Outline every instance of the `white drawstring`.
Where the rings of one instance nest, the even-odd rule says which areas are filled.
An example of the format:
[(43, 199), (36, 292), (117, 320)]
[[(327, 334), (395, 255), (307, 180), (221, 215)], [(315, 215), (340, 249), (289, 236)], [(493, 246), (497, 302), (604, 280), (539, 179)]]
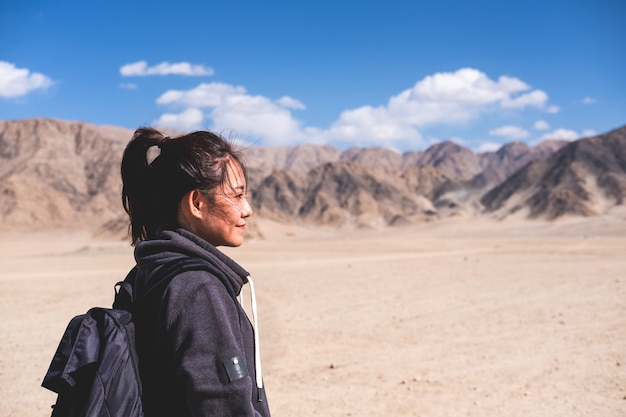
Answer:
[(254, 285), (252, 278), (248, 275), (247, 279), (250, 285), (250, 291), (252, 314), (253, 318), (254, 334), (255, 361), (256, 377), (256, 382), (258, 393), (258, 401), (262, 401), (262, 391), (263, 385), (262, 372), (260, 350), (259, 332), (257, 316), (257, 306)]

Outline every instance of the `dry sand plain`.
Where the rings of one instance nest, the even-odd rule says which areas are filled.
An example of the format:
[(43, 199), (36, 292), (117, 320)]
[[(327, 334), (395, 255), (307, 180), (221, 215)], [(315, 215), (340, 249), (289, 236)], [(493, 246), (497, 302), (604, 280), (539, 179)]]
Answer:
[[(282, 225), (260, 224), (267, 238), (250, 240), (241, 248), (226, 250), (254, 275), (258, 295), (265, 378), (273, 416), (499, 416), (626, 416), (626, 221), (623, 213), (617, 220), (606, 218), (540, 223), (513, 221), (498, 223), (465, 219), (382, 231), (337, 232), (288, 229)], [(124, 242), (95, 240), (80, 231), (61, 234), (0, 235), (0, 415), (7, 417), (48, 416), (55, 395), (39, 387), (68, 319), (94, 305), (110, 306), (114, 282), (123, 277), (133, 262), (130, 247)]]

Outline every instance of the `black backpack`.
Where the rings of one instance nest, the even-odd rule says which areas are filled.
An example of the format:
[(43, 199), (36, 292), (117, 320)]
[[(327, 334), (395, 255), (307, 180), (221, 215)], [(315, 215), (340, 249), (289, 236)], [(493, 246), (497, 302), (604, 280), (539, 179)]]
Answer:
[[(132, 314), (132, 305), (137, 296), (135, 289), (136, 268), (132, 268), (124, 281), (115, 284), (115, 299), (112, 309), (97, 307), (91, 308), (87, 313), (72, 318), (64, 333), (41, 386), (58, 394), (56, 404), (52, 406), (52, 417), (144, 417), (141, 399), (142, 388), (135, 345), (135, 327)], [(231, 296), (236, 299), (236, 293), (231, 283), (222, 272), (205, 260), (198, 258), (185, 258), (167, 263), (154, 273), (159, 275), (155, 285), (141, 293), (142, 297), (151, 292), (164, 289), (172, 278), (182, 272), (192, 270), (207, 270), (224, 284)]]

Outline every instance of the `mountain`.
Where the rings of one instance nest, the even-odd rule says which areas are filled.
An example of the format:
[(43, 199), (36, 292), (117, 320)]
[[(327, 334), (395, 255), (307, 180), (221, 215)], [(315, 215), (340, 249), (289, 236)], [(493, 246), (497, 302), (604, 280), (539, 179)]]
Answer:
[(119, 168), (124, 145), (133, 132), (122, 128), (97, 126), (76, 122), (68, 122), (46, 119), (31, 119), (31, 120), (0, 122), (0, 221), (3, 228), (31, 229), (53, 227), (91, 227), (98, 223), (112, 220), (120, 216), (120, 189)]
[(262, 182), (254, 197), (254, 204), (259, 215), (283, 221), (302, 222), (318, 226), (332, 226), (378, 227), (432, 219), (436, 214), (436, 210), (430, 200), (421, 194), (407, 186), (408, 180), (403, 176), (399, 176), (398, 171), (385, 168), (369, 167), (353, 161), (339, 161), (327, 163), (310, 171), (305, 175), (283, 171), (276, 171)]
[(611, 207), (623, 204), (626, 193), (626, 126), (605, 134), (572, 142), (563, 147), (546, 159), (530, 162), (512, 175), (505, 181), (485, 194), (481, 201), (487, 212), (505, 216), (521, 210), (527, 211), (530, 218), (543, 218), (551, 220), (566, 215), (587, 216), (601, 214)]
[(379, 147), (362, 148), (356, 147), (352, 147), (341, 153), (340, 160), (345, 161), (350, 161), (358, 163), (366, 167), (379, 168), (384, 168), (399, 171), (403, 163), (403, 155), (392, 150)]
[(325, 163), (339, 160), (340, 156), (340, 151), (334, 147), (328, 146), (320, 146), (308, 144), (304, 144), (291, 147), (284, 146), (280, 147), (260, 147), (250, 146), (243, 149), (247, 164), (258, 173), (265, 176), (275, 169), (280, 169), (298, 172), (307, 172), (312, 169)]
[(497, 151), (481, 154), (481, 165), (485, 168), (472, 179), (472, 185), (479, 188), (498, 185), (519, 169), (531, 161), (544, 160), (569, 142), (562, 140), (547, 140), (532, 148), (525, 144), (520, 142), (515, 142), (506, 144)]
[(405, 154), (403, 167), (407, 168), (411, 166), (422, 166), (427, 165), (436, 167), (440, 169), (452, 178), (463, 181), (471, 180), (474, 176), (478, 175), (482, 170), (480, 162), (480, 157), (474, 152), (467, 148), (452, 142), (446, 141), (431, 146), (423, 152), (409, 152)]
[[(624, 128), (599, 136), (574, 142), (547, 141), (533, 148), (521, 143), (509, 143), (496, 152), (478, 154), (453, 142), (438, 143), (423, 151), (398, 152), (382, 148), (353, 148), (341, 151), (330, 146), (304, 145), (289, 147), (247, 147), (242, 150), (249, 167), (249, 183), (255, 215), (279, 221), (331, 227), (382, 227), (435, 220), (451, 216), (495, 215), (503, 218), (524, 208), (531, 217), (553, 219), (565, 214), (591, 215), (623, 202), (625, 189), (623, 140)], [(32, 230), (50, 228), (85, 228), (98, 233), (124, 234), (127, 228), (127, 218), (121, 206), (119, 168), (123, 149), (133, 133), (129, 129), (50, 119), (0, 121), (0, 230)]]

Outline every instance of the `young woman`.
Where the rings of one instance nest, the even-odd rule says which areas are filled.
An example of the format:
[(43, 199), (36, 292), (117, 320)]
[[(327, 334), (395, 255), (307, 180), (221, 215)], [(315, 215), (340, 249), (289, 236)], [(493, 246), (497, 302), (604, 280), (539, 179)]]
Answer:
[[(152, 128), (141, 128), (135, 132), (124, 153), (121, 168), (123, 185), (122, 198), (124, 207), (130, 218), (130, 227), (137, 265), (135, 306), (134, 313), (140, 370), (143, 386), (143, 406), (146, 417), (161, 416), (270, 416), (262, 380), (253, 285), (248, 272), (219, 250), (218, 246), (238, 246), (242, 244), (247, 220), (253, 213), (247, 199), (247, 180), (245, 167), (235, 149), (220, 136), (205, 130), (170, 139)], [(178, 262), (195, 257), (209, 264), (207, 268), (182, 270), (160, 286), (165, 269), (177, 271)], [(247, 282), (250, 286), (255, 327), (251, 324), (235, 297)]]

